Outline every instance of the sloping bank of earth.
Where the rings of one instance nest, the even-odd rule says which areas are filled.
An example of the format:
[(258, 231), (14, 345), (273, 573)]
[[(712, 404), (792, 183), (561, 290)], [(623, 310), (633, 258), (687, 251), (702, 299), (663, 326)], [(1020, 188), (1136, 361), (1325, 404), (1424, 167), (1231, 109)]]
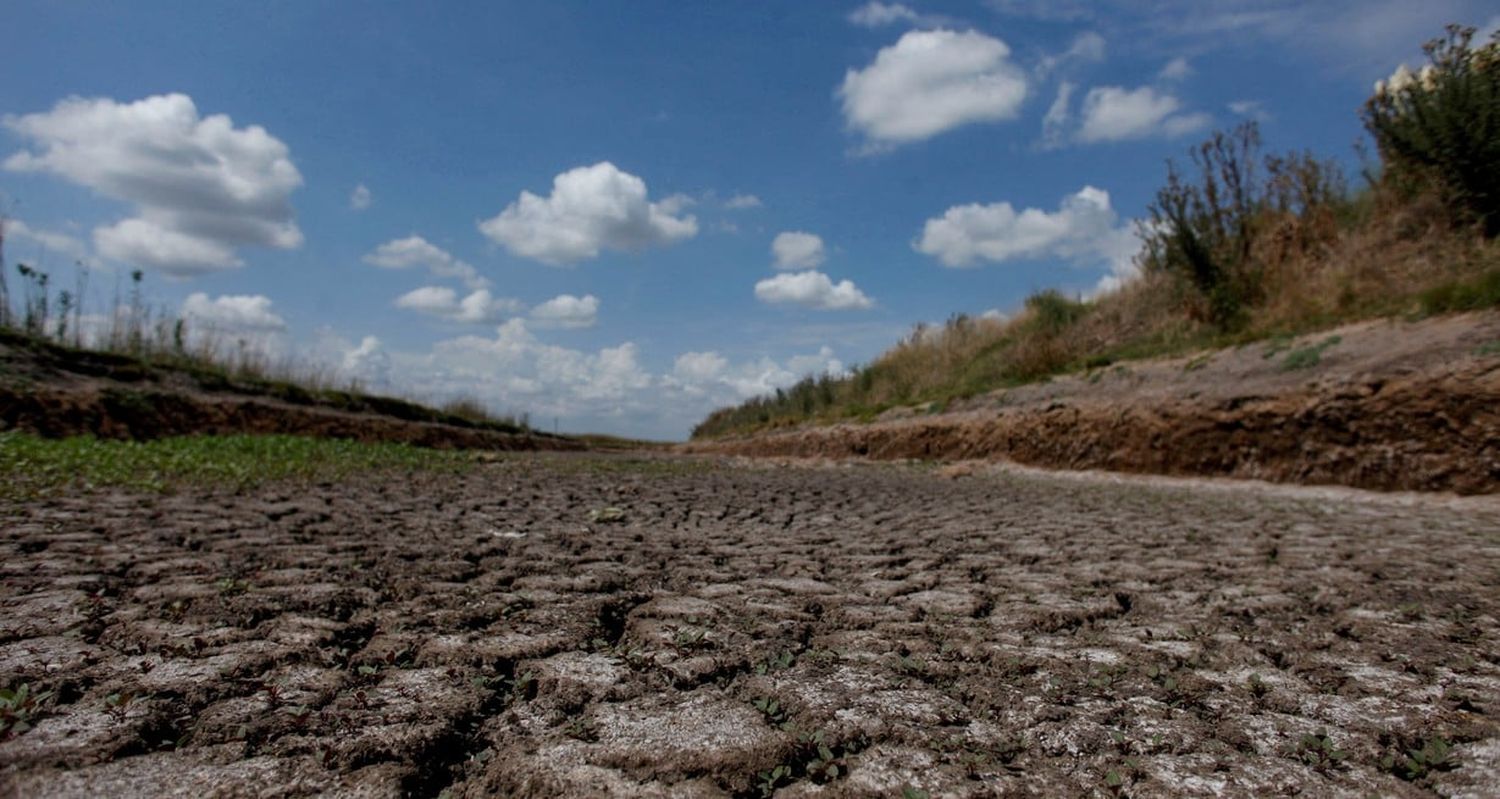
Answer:
[(580, 450), (586, 447), (576, 440), (460, 417), (403, 400), (339, 391), (312, 391), (285, 383), (236, 379), (217, 373), (159, 365), (116, 354), (76, 350), (7, 334), (0, 337), (0, 430), (18, 430), (48, 436), (92, 435), (107, 438), (146, 440), (165, 436), (211, 434), (285, 434), (410, 444), (435, 448), (510, 450)]
[(1500, 312), (1490, 311), (1414, 321), (1386, 320), (1359, 323), (1290, 340), (1274, 340), (1180, 358), (1128, 362), (956, 402), (940, 413), (929, 407), (895, 409), (870, 422), (811, 426), (739, 437), (689, 442), (687, 451), (756, 456), (950, 460), (1004, 459), (1035, 466), (1181, 475), (1227, 476), (1285, 482), (1346, 485), (1379, 490), (1441, 490), (1486, 494), (1500, 489)]

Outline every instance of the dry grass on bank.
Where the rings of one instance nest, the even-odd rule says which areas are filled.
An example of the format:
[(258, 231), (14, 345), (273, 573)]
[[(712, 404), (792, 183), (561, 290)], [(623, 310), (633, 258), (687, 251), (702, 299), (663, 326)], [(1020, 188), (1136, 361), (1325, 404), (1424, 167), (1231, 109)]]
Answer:
[(1377, 186), (1324, 212), (1328, 226), (1310, 246), (1286, 247), (1295, 219), (1264, 225), (1253, 246), (1260, 274), (1255, 301), (1245, 305), (1242, 321), (1227, 329), (1207, 319), (1196, 293), (1172, 273), (1148, 269), (1115, 291), (1090, 300), (1073, 299), (1052, 291), (1032, 295), (1019, 313), (1006, 321), (957, 315), (940, 327), (920, 327), (870, 364), (842, 377), (811, 377), (784, 391), (716, 412), (696, 428), (694, 437), (709, 437), (819, 420), (867, 419), (890, 407), (931, 403), (938, 409), (955, 399), (1125, 360), (1167, 355), (1320, 329), (1356, 320), (1395, 315), (1415, 316), (1500, 306), (1500, 240), (1487, 240), (1472, 226), (1454, 226), (1451, 214), (1435, 196), (1402, 199)]
[(1338, 164), (1301, 152), (1261, 155), (1258, 128), (1252, 123), (1216, 133), (1189, 151), (1186, 166), (1171, 163), (1140, 227), (1139, 276), (1112, 292), (1086, 301), (1048, 290), (1029, 297), (1016, 317), (1004, 322), (956, 316), (936, 330), (923, 326), (868, 365), (845, 375), (808, 377), (794, 386), (713, 413), (693, 430), (696, 438), (742, 433), (806, 421), (870, 417), (891, 406), (930, 403), (939, 410), (953, 399), (1110, 363), (1305, 332), (1369, 317), (1432, 314), (1500, 306), (1500, 93), (1500, 32), (1475, 45), (1475, 29), (1454, 25), (1424, 47), (1431, 63), (1415, 74), (1403, 67), (1376, 88), (1359, 113), (1376, 146), (1380, 164), (1366, 174), (1367, 188), (1352, 194)]

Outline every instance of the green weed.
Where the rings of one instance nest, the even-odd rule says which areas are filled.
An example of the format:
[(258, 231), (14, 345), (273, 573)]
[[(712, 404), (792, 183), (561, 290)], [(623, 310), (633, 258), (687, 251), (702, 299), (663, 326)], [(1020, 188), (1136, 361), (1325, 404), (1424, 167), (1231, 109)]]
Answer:
[(24, 499), (56, 495), (70, 490), (114, 487), (162, 493), (178, 486), (208, 486), (242, 489), (280, 480), (321, 481), (336, 480), (362, 472), (432, 470), (454, 472), (469, 469), (469, 461), (462, 453), (424, 449), (402, 444), (375, 444), (291, 436), (197, 436), (164, 438), (146, 442), (103, 440), (87, 437), (48, 439), (17, 432), (0, 433), (0, 499)]
[(783, 670), (792, 666), (796, 660), (795, 654), (789, 651), (784, 651), (775, 657), (769, 658), (755, 667), (755, 670), (758, 675), (764, 675), (776, 671)]
[(1449, 282), (1424, 291), (1419, 296), (1422, 311), (1428, 315), (1453, 312), (1479, 310), (1500, 306), (1500, 269), (1493, 269), (1471, 280)]
[(29, 730), (40, 715), (42, 703), (52, 696), (51, 692), (32, 693), (29, 684), (24, 683), (14, 689), (0, 689), (0, 741), (8, 740)]
[(1341, 336), (1334, 335), (1327, 338), (1318, 344), (1297, 349), (1289, 353), (1279, 368), (1283, 371), (1293, 371), (1311, 368), (1319, 364), (1322, 353), (1341, 342)]
[(1402, 753), (1388, 755), (1382, 759), (1381, 765), (1383, 769), (1405, 780), (1411, 781), (1421, 779), (1431, 772), (1451, 769), (1455, 765), (1452, 756), (1450, 743), (1439, 737), (1434, 737), (1425, 742), (1420, 748), (1409, 749)]
[(771, 797), (779, 787), (789, 783), (792, 779), (792, 771), (790, 766), (782, 764), (766, 771), (762, 771), (757, 775), (759, 780), (758, 787), (761, 797)]
[(1329, 770), (1339, 767), (1347, 758), (1347, 752), (1336, 747), (1327, 732), (1323, 731), (1317, 734), (1304, 735), (1300, 740), (1296, 752), (1297, 759), (1318, 770)]
[(788, 714), (778, 701), (770, 697), (760, 697), (752, 700), (752, 705), (761, 713), (768, 724), (784, 731), (789, 731), (792, 727)]

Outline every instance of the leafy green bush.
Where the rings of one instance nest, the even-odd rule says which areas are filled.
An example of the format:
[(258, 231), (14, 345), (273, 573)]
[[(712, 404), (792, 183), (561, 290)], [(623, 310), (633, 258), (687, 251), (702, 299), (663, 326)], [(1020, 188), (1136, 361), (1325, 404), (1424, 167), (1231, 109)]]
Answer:
[(1197, 183), (1183, 176), (1176, 164), (1169, 161), (1167, 181), (1149, 208), (1149, 221), (1142, 226), (1145, 269), (1169, 272), (1192, 287), (1207, 303), (1207, 317), (1220, 326), (1228, 328), (1239, 322), (1248, 291), (1241, 268), (1249, 258), (1253, 234), (1251, 223), (1255, 206), (1253, 172), (1260, 141), (1257, 125), (1247, 122), (1230, 133), (1220, 131), (1191, 151), (1191, 159), (1200, 174)]
[(1472, 280), (1461, 280), (1442, 284), (1422, 292), (1420, 299), (1423, 312), (1430, 314), (1476, 310), (1500, 306), (1500, 270), (1492, 270)]
[(1025, 306), (1032, 314), (1032, 323), (1040, 332), (1051, 333), (1059, 332), (1075, 323), (1085, 315), (1089, 307), (1087, 303), (1069, 298), (1057, 290), (1046, 290), (1029, 296), (1025, 301)]
[(1500, 30), (1493, 34), (1489, 43), (1476, 49), (1470, 46), (1476, 29), (1450, 24), (1445, 37), (1432, 40), (1424, 48), (1430, 63), (1413, 75), (1403, 64), (1390, 79), (1376, 84), (1375, 92), (1362, 108), (1362, 118), (1388, 168), (1410, 184), (1436, 183), (1454, 209), (1481, 224), (1488, 238), (1500, 233)]

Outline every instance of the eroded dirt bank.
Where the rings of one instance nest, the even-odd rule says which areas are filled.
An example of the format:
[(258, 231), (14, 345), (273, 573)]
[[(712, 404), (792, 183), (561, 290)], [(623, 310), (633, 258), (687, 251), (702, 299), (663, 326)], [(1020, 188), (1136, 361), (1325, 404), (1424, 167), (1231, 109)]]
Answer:
[(105, 438), (147, 439), (180, 435), (279, 434), (349, 439), (370, 442), (397, 442), (444, 449), (537, 450), (582, 450), (582, 443), (545, 434), (516, 434), (477, 427), (408, 420), (374, 413), (357, 413), (261, 398), (234, 395), (106, 386), (71, 387), (60, 389), (33, 386), (19, 392), (0, 386), (0, 429), (15, 429), (48, 436), (93, 435)]
[(405, 476), (238, 494), (195, 490), (171, 496), (101, 493), (0, 508), (0, 676), (52, 695), (35, 709), (29, 730), (0, 743), (0, 795), (57, 796), (831, 796), (1133, 795), (1486, 796), (1500, 779), (1500, 507), (1494, 499), (1372, 495), (1333, 489), (1178, 484), (983, 470), (957, 480), (937, 470), (892, 464), (786, 468), (760, 462), (516, 454), (458, 476)]
[(0, 330), (0, 430), (19, 430), (52, 437), (80, 435), (143, 440), (167, 436), (229, 434), (284, 434), (404, 443), (437, 448), (477, 448), (499, 450), (581, 450), (585, 445), (575, 440), (469, 420), (402, 400), (340, 391), (312, 391), (290, 383), (240, 380), (221, 373), (151, 364), (124, 355), (70, 349)]
[(686, 451), (763, 456), (950, 460), (991, 458), (1053, 468), (1253, 478), (1283, 482), (1337, 484), (1384, 490), (1445, 490), (1478, 494), (1500, 490), (1500, 314), (1491, 312), (1420, 321), (1364, 323), (1288, 341), (1266, 342), (1194, 357), (1120, 364), (1031, 386), (991, 393), (935, 414), (913, 408), (892, 412), (873, 422), (811, 427), (686, 445)]

